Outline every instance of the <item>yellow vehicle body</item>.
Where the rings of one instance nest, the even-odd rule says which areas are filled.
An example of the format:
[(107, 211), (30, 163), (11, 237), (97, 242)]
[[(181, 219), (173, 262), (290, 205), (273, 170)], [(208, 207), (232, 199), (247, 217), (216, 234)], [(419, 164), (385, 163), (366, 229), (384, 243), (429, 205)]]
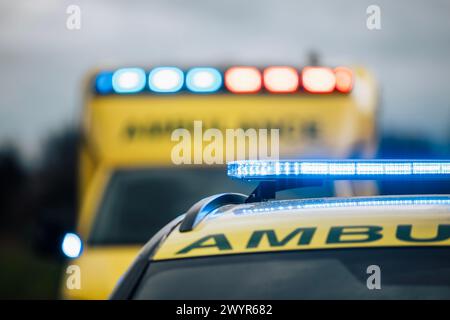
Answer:
[(376, 147), (376, 131), (377, 87), (370, 73), (363, 68), (354, 68), (355, 82), (353, 91), (348, 94), (310, 94), (306, 93), (286, 94), (240, 94), (222, 93), (205, 95), (185, 94), (163, 95), (140, 94), (118, 95), (87, 95), (82, 116), (83, 141), (80, 150), (80, 176), (79, 181), (80, 209), (76, 231), (84, 241), (84, 251), (80, 257), (68, 262), (81, 267), (81, 290), (70, 290), (65, 287), (65, 277), (62, 282), (62, 297), (69, 299), (105, 299), (138, 251), (138, 246), (118, 245), (104, 247), (90, 246), (88, 241), (103, 195), (113, 173), (124, 168), (159, 167), (174, 167), (171, 158), (171, 152), (176, 142), (171, 141), (171, 132), (177, 128), (190, 128), (195, 120), (203, 121), (203, 129), (216, 128), (223, 130), (227, 128), (269, 128), (280, 129), (280, 157), (315, 157), (344, 158), (356, 154), (362, 157), (372, 157)]
[[(314, 199), (273, 201), (265, 203), (239, 205), (224, 209), (208, 215), (189, 232), (180, 232), (177, 227), (167, 236), (151, 259), (153, 260), (179, 259), (204, 256), (299, 250), (375, 247), (430, 246), (450, 246), (450, 233), (438, 240), (438, 230), (443, 227), (448, 228), (450, 215), (450, 197), (445, 197), (441, 204), (418, 204), (414, 204), (414, 200), (407, 200), (408, 196), (401, 197), (344, 198), (320, 199), (314, 205)], [(398, 234), (406, 231), (411, 239)], [(360, 200), (360, 205), (353, 205)], [(333, 202), (338, 204), (333, 208)], [(220, 242), (226, 241), (226, 245)]]
[[(175, 219), (159, 231), (142, 249), (111, 295), (111, 299), (163, 299), (190, 300), (294, 299), (448, 299), (450, 292), (450, 284), (448, 276), (448, 259), (450, 244), (450, 195), (384, 196), (277, 200), (249, 203), (243, 203), (245, 196), (225, 193), (201, 200), (184, 215)], [(383, 270), (383, 284), (379, 283), (376, 291), (369, 287), (369, 266)], [(351, 277), (341, 276), (350, 273)]]
[(74, 261), (69, 263), (69, 265), (75, 264), (80, 267), (81, 277), (81, 288), (69, 290), (63, 284), (63, 297), (67, 299), (90, 299), (101, 300), (105, 299), (109, 296), (115, 285), (136, 255), (140, 247), (123, 246), (125, 247), (115, 246), (113, 247), (85, 248), (81, 257)]

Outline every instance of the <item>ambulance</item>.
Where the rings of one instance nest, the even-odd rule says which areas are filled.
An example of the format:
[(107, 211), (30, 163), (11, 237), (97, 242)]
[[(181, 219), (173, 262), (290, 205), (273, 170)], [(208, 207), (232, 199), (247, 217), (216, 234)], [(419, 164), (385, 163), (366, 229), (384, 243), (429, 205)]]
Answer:
[[(62, 297), (69, 299), (103, 299), (107, 297), (142, 245), (164, 225), (184, 211), (197, 199), (216, 193), (229, 192), (249, 193), (254, 185), (242, 185), (223, 176), (224, 165), (196, 164), (193, 158), (191, 164), (177, 165), (173, 159), (173, 149), (177, 142), (173, 140), (173, 133), (180, 128), (193, 132), (196, 123), (201, 122), (203, 130), (214, 128), (224, 133), (227, 129), (277, 129), (279, 133), (279, 158), (296, 157), (313, 158), (366, 158), (374, 155), (376, 148), (377, 85), (369, 71), (362, 67), (286, 66), (231, 66), (222, 68), (206, 67), (181, 68), (172, 66), (161, 66), (152, 68), (130, 67), (97, 71), (88, 81), (82, 113), (82, 142), (80, 148), (79, 190), (80, 204), (76, 230), (67, 234), (62, 243), (62, 251), (68, 258), (67, 266), (79, 266), (81, 285), (77, 290), (69, 289), (70, 273), (66, 273), (62, 281)], [(364, 189), (346, 185), (331, 184), (324, 188), (314, 187), (302, 190), (303, 194), (316, 195), (353, 194)]]
[[(293, 188), (302, 188), (329, 180), (354, 179), (400, 180), (406, 182), (436, 181), (441, 179), (450, 180), (450, 160), (328, 160), (288, 160), (282, 161), (241, 161), (228, 164), (228, 176), (238, 180), (259, 182), (251, 194), (225, 193), (210, 196), (199, 201), (184, 213), (169, 223), (147, 242), (112, 294), (111, 299), (164, 300), (201, 300), (354, 299), (450, 299), (450, 195), (418, 195), (354, 197), (298, 198), (283, 200), (277, 198), (278, 192)], [(238, 310), (239, 314), (267, 313), (266, 302), (255, 308)], [(225, 308), (211, 311), (226, 315), (236, 311)]]

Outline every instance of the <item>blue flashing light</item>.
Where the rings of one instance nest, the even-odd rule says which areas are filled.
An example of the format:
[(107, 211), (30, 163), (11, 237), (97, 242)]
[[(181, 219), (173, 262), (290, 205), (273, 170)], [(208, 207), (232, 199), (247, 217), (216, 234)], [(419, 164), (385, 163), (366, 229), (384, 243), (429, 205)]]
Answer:
[(175, 93), (181, 90), (184, 84), (184, 73), (179, 68), (173, 67), (159, 67), (154, 69), (149, 73), (148, 80), (148, 85), (150, 90), (154, 92), (161, 93)]
[(82, 242), (80, 238), (77, 234), (73, 233), (68, 233), (64, 236), (61, 247), (62, 251), (66, 257), (71, 258), (76, 258), (80, 256), (82, 251)]
[(295, 179), (340, 179), (349, 180), (358, 179), (363, 180), (400, 178), (404, 177), (422, 179), (450, 179), (450, 160), (325, 160), (312, 161), (310, 160), (301, 161), (283, 160), (276, 161), (272, 160), (250, 160), (246, 161), (236, 161), (228, 163), (228, 176), (234, 178), (250, 180), (274, 180), (282, 178)]
[(123, 68), (115, 71), (112, 78), (112, 84), (113, 90), (117, 93), (136, 93), (141, 91), (145, 88), (146, 82), (146, 75), (144, 70), (140, 68)]
[(353, 207), (367, 207), (390, 206), (400, 206), (439, 205), (450, 206), (450, 196), (428, 196), (423, 196), (376, 197), (347, 198), (311, 199), (288, 200), (273, 202), (264, 202), (249, 206), (243, 207), (239, 207), (232, 212), (235, 214), (243, 214), (266, 213), (281, 211), (287, 211), (309, 209), (337, 208), (342, 207), (346, 208)]
[(192, 92), (197, 93), (213, 93), (217, 91), (221, 88), (222, 84), (222, 75), (216, 68), (202, 67), (190, 69), (186, 76), (186, 85), (188, 89)]
[(95, 88), (97, 93), (102, 94), (108, 94), (113, 92), (112, 77), (113, 79), (113, 72), (101, 72), (97, 74), (95, 81)]

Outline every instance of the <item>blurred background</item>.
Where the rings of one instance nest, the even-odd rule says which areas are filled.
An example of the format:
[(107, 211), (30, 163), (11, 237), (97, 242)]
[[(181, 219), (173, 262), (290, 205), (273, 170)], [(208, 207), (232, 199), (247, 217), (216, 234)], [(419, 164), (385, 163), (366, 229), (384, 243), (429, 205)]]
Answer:
[[(381, 88), (381, 106), (379, 116), (379, 141), (378, 156), (386, 158), (450, 158), (450, 20), (448, 16), (450, 5), (449, 1), (297, 1), (239, 1), (235, 0), (219, 1), (112, 1), (0, 0), (0, 188), (0, 298), (56, 298), (63, 260), (57, 253), (60, 242), (47, 243), (44, 239), (61, 237), (61, 225), (73, 229), (77, 202), (76, 173), (83, 81), (90, 70), (111, 65), (214, 65), (233, 64), (266, 65), (270, 64), (305, 65), (310, 51), (318, 52), (324, 65), (365, 65), (374, 73)], [(373, 3), (381, 7), (381, 30), (368, 30), (366, 26), (366, 8)], [(68, 5), (78, 5), (81, 10), (81, 30), (68, 30), (66, 26)]]

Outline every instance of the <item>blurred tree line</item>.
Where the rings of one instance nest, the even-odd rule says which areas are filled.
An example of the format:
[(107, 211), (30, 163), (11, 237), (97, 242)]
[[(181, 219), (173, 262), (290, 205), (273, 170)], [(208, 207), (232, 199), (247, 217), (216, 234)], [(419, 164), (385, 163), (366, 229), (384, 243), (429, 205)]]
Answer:
[(10, 145), (0, 151), (0, 195), (1, 203), (0, 230), (4, 237), (12, 237), (37, 247), (41, 252), (54, 253), (56, 241), (50, 241), (61, 237), (61, 229), (71, 230), (74, 226), (77, 195), (76, 196), (77, 150), (79, 135), (76, 129), (65, 129), (48, 138), (43, 146), (42, 155), (38, 163), (29, 168), (25, 167), (15, 147)]
[(25, 166), (16, 147), (10, 143), (0, 149), (0, 298), (56, 298), (61, 275), (62, 257), (60, 250), (61, 241), (65, 232), (74, 229), (77, 203), (76, 185), (77, 161), (77, 148), (80, 134), (75, 128), (66, 128), (52, 135), (44, 142), (40, 159), (29, 166)]

